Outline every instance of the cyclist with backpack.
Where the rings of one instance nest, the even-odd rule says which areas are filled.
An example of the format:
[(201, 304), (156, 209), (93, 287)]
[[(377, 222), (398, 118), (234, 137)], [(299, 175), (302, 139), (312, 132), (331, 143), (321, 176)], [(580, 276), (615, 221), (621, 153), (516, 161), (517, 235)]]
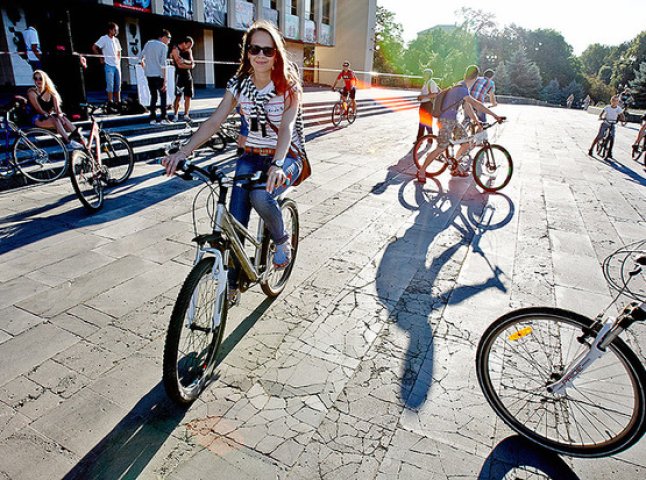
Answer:
[[(438, 136), (438, 145), (427, 157), (417, 173), (417, 182), (426, 184), (426, 168), (433, 161), (450, 145), (449, 141), (453, 131), (457, 125), (457, 112), (460, 105), (464, 104), (464, 110), (475, 124), (480, 125), (474, 111), (475, 110), (493, 116), (498, 123), (504, 121), (506, 117), (498, 115), (470, 95), (470, 90), (479, 75), (479, 68), (475, 65), (470, 65), (466, 70), (463, 81), (441, 92), (435, 99), (433, 110), (434, 116), (439, 119), (440, 128)], [(456, 158), (461, 158), (471, 146), (467, 143), (461, 145)]]

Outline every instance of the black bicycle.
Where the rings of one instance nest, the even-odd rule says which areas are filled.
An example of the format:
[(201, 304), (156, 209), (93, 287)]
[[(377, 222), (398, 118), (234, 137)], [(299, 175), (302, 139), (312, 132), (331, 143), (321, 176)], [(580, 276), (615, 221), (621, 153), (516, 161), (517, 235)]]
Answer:
[[(646, 135), (645, 135), (642, 140), (641, 145), (634, 145), (632, 148), (632, 159), (636, 161), (639, 161), (640, 157), (641, 157), (642, 153), (646, 151)], [(646, 166), (646, 162), (645, 160), (645, 164)]]
[(601, 140), (597, 143), (596, 150), (597, 153), (600, 157), (605, 159), (609, 157), (609, 155), (612, 150), (614, 143), (615, 129), (617, 121), (602, 120), (607, 126), (607, 127)]
[[(206, 147), (216, 152), (221, 152), (227, 149), (229, 144), (237, 145), (239, 135), (240, 127), (239, 119), (234, 116), (230, 116), (221, 126), (219, 131), (214, 134), (202, 147)], [(178, 150), (189, 141), (195, 130), (188, 122), (186, 128), (179, 134), (177, 138), (166, 147), (166, 153)]]

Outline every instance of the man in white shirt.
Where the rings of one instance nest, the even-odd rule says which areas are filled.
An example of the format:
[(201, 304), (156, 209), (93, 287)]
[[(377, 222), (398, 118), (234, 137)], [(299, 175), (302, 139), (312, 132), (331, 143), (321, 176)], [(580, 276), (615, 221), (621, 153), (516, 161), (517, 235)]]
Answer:
[(432, 125), (433, 120), (432, 120), (433, 98), (441, 91), (432, 77), (434, 71), (430, 68), (426, 68), (423, 73), (424, 75), (424, 83), (418, 99), (421, 103), (419, 109), (419, 126), (416, 141), (426, 134), (433, 134)]
[(30, 22), (28, 28), (22, 32), (23, 37), (27, 50), (27, 60), (32, 68), (33, 70), (42, 69), (42, 64), (41, 59), (42, 55), (38, 33), (35, 27)]
[(108, 99), (108, 103), (116, 102), (120, 103), (121, 77), (121, 53), (122, 49), (117, 36), (119, 32), (118, 24), (109, 21), (107, 34), (99, 38), (92, 47), (95, 54), (102, 55), (101, 62), (105, 67), (106, 89)]
[[(144, 46), (138, 57), (140, 62), (143, 66), (150, 92), (150, 102), (149, 111), (151, 124), (161, 123), (166, 124), (170, 123), (167, 117), (166, 102), (166, 89), (167, 85), (166, 74), (167, 74), (166, 61), (168, 54), (168, 45), (171, 39), (171, 33), (164, 28), (157, 39), (149, 40)], [(157, 121), (156, 114), (156, 105), (159, 96), (161, 107), (161, 118)]]

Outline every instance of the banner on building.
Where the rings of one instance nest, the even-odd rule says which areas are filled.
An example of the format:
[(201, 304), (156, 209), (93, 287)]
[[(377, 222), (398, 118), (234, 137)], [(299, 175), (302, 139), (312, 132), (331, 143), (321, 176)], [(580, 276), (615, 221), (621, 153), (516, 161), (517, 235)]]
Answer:
[(150, 13), (152, 12), (151, 5), (151, 0), (114, 0), (114, 6), (117, 7), (133, 10), (141, 12)]
[(278, 26), (278, 21), (279, 23), (278, 16), (278, 11), (274, 9), (265, 7), (263, 10), (263, 18), (269, 21), (275, 25)]
[(330, 25), (325, 24), (321, 24), (319, 43), (323, 45), (332, 45), (332, 31)]
[(311, 20), (305, 20), (304, 31), (304, 36), (303, 40), (307, 43), (316, 43), (317, 38), (316, 31), (316, 23)]
[(163, 0), (163, 14), (167, 16), (179, 17), (186, 19), (192, 19), (193, 13), (193, 7), (192, 9), (193, 0)]
[(300, 17), (286, 13), (285, 18), (285, 25), (283, 31), (285, 38), (295, 39), (299, 39), (299, 31)]
[(253, 23), (254, 19), (254, 4), (249, 2), (245, 0), (235, 0), (235, 21), (233, 27), (235, 29), (241, 30), (245, 30), (249, 28)]
[(205, 22), (208, 23), (220, 26), (226, 26), (227, 0), (204, 0), (204, 10)]

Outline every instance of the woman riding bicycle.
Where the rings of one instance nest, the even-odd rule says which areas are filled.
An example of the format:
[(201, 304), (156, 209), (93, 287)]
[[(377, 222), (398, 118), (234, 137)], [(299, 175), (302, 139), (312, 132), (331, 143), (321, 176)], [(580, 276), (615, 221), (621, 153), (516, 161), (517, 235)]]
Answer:
[[(298, 179), (303, 169), (302, 156), (304, 141), (301, 106), (302, 90), (296, 70), (288, 60), (283, 38), (271, 22), (259, 21), (250, 26), (243, 39), (240, 65), (236, 74), (228, 83), (226, 92), (216, 111), (198, 129), (187, 144), (176, 153), (165, 157), (162, 162), (168, 176), (173, 175), (179, 162), (186, 159), (195, 149), (210, 139), (234, 108), (239, 104), (242, 117), (248, 122), (249, 130), (243, 155), (237, 160), (235, 176), (261, 171), (268, 176), (266, 184), (255, 184), (252, 189), (234, 186), (230, 203), (230, 212), (245, 228), (248, 224), (252, 205), (262, 218), (276, 247), (274, 265), (280, 268), (288, 265), (291, 259), (291, 245), (277, 200), (278, 196)], [(229, 278), (230, 288), (230, 301), (237, 302), (238, 294), (238, 268), (231, 270)]]

